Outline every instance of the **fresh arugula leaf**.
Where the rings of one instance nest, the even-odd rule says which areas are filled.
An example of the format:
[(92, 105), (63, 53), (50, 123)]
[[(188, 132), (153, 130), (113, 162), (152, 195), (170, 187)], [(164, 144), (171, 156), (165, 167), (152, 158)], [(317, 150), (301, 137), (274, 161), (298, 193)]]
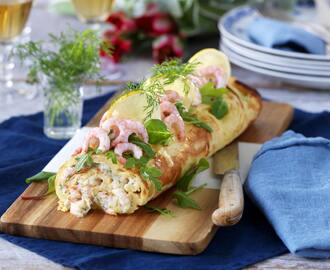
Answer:
[(197, 202), (190, 197), (188, 196), (192, 193), (205, 187), (208, 184), (203, 184), (202, 186), (189, 188), (189, 190), (185, 191), (175, 191), (173, 195), (176, 200), (177, 205), (183, 208), (191, 208), (199, 210), (201, 210), (201, 209)]
[(101, 150), (97, 149), (95, 149), (94, 152), (95, 154), (99, 154), (103, 153)]
[(197, 174), (209, 168), (209, 163), (207, 159), (203, 158), (201, 159), (200, 159), (198, 163), (190, 168), (181, 178), (177, 183), (178, 190), (179, 189), (183, 191), (187, 191), (188, 190), (190, 186), (192, 181)]
[(125, 168), (130, 169), (135, 167), (137, 163), (136, 160), (138, 160), (133, 157), (130, 157), (126, 159)]
[(209, 96), (204, 96), (203, 94), (202, 99), (202, 103), (205, 104), (212, 105), (214, 101), (216, 98), (217, 97)]
[(113, 150), (110, 150), (105, 153), (106, 158), (111, 160), (113, 164), (117, 164), (118, 163), (116, 155)]
[(48, 187), (47, 191), (43, 196), (53, 193), (55, 190), (55, 185), (56, 173), (42, 171), (35, 175), (25, 180), (26, 183), (36, 182), (45, 181), (47, 180), (48, 182)]
[(162, 175), (161, 171), (155, 167), (152, 167), (144, 166), (140, 168), (140, 175), (146, 180), (150, 180), (155, 186), (157, 192), (161, 191), (162, 189), (162, 184), (159, 180), (158, 178)]
[(140, 147), (144, 152), (148, 158), (153, 158), (155, 155), (155, 153), (150, 145), (146, 143), (137, 136), (138, 135), (132, 134), (129, 138), (129, 142), (130, 142)]
[(205, 84), (199, 89), (199, 90), (202, 96), (220, 97), (228, 92), (228, 89), (226, 88), (215, 88), (214, 83), (210, 82), (209, 82)]
[(197, 202), (191, 198), (185, 192), (177, 191), (173, 193), (173, 195), (176, 200), (177, 205), (183, 208), (192, 208), (197, 210), (201, 210), (201, 209)]
[(204, 129), (208, 131), (208, 132), (212, 132), (213, 130), (209, 125), (204, 122), (200, 120), (190, 112), (186, 110), (186, 109), (182, 103), (178, 102), (177, 104), (176, 102), (176, 106), (179, 112), (179, 113), (184, 121), (196, 126)]
[(92, 153), (94, 152), (90, 152), (83, 154), (78, 157), (76, 157), (77, 163), (75, 166), (75, 169), (78, 173), (82, 168), (92, 167), (94, 163), (92, 157)]
[(145, 208), (149, 210), (149, 212), (157, 212), (162, 215), (164, 216), (171, 217), (175, 217), (175, 216), (172, 211), (166, 208), (161, 208), (156, 206), (152, 206), (147, 204), (147, 205), (144, 206)]
[(51, 193), (55, 192), (55, 183), (56, 175), (54, 175), (48, 178), (48, 187), (47, 191), (45, 195), (51, 194)]
[(160, 144), (164, 145), (167, 144), (168, 140), (171, 138), (172, 134), (168, 129), (164, 122), (158, 119), (151, 119), (147, 121), (146, 120), (145, 127), (149, 136), (149, 143), (154, 144)]
[(229, 91), (225, 88), (215, 88), (213, 83), (212, 82), (208, 82), (200, 88), (200, 92), (202, 96), (202, 102), (203, 104), (207, 104), (211, 106), (211, 112), (217, 119), (221, 119), (222, 118), (227, 114), (228, 110), (228, 106), (225, 100), (222, 98), (223, 94), (227, 93)]
[(217, 97), (214, 101), (211, 106), (211, 113), (218, 119), (220, 119), (224, 117), (228, 112), (228, 106), (226, 102), (220, 97)]
[(25, 182), (28, 184), (32, 182), (45, 181), (49, 179), (50, 177), (55, 176), (56, 176), (56, 173), (50, 172), (40, 171), (42, 172), (40, 172), (33, 176), (26, 179)]
[(207, 186), (207, 183), (205, 183), (197, 187), (190, 187), (188, 191), (185, 192), (186, 195), (190, 195), (190, 194), (203, 188)]

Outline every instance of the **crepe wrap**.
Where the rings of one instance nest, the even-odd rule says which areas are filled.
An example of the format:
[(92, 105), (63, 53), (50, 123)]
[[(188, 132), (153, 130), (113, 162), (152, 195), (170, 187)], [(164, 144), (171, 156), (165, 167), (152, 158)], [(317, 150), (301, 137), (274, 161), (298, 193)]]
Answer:
[[(223, 96), (228, 106), (228, 112), (223, 118), (219, 120), (209, 112), (209, 105), (201, 104), (196, 107), (196, 116), (213, 128), (213, 133), (185, 122), (186, 139), (181, 142), (176, 140), (167, 146), (157, 145), (153, 147), (156, 153), (155, 158), (148, 163), (158, 168), (162, 173), (160, 180), (162, 184), (162, 189), (159, 193), (151, 181), (143, 179), (136, 169), (126, 169), (121, 163), (113, 164), (111, 160), (106, 158), (104, 154), (93, 154), (93, 159), (96, 166), (72, 175), (72, 169), (78, 161), (73, 157), (62, 165), (58, 172), (56, 179), (56, 193), (59, 199), (59, 210), (68, 211), (78, 216), (83, 216), (92, 208), (100, 208), (109, 214), (126, 214), (133, 213), (138, 207), (146, 204), (151, 200), (166, 190), (175, 185), (182, 175), (202, 158), (210, 156), (233, 141), (256, 119), (261, 109), (261, 98), (257, 92), (231, 77), (227, 86), (230, 91)], [(72, 205), (69, 201), (68, 182), (81, 192), (83, 199)]]

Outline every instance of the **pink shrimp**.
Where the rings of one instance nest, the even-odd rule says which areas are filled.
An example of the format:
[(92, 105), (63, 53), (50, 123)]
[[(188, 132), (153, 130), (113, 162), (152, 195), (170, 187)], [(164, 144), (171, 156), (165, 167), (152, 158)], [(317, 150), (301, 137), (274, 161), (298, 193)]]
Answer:
[(77, 155), (81, 153), (82, 151), (82, 147), (78, 147), (78, 148), (74, 150), (73, 154), (71, 155), (72, 157)]
[(114, 136), (117, 137), (121, 131), (120, 128), (121, 119), (113, 118), (113, 117), (102, 121), (102, 119), (101, 118), (100, 127), (105, 130), (109, 133), (112, 131), (114, 132)]
[(102, 127), (109, 132), (112, 130), (116, 131), (115, 132), (115, 137), (116, 137), (112, 143), (112, 146), (115, 146), (120, 143), (127, 143), (128, 141), (129, 136), (134, 133), (141, 136), (143, 140), (143, 141), (147, 143), (149, 139), (148, 134), (145, 128), (142, 123), (135, 121), (127, 119), (120, 119), (110, 118), (103, 122)]
[(161, 117), (162, 119), (165, 123), (167, 127), (175, 131), (177, 136), (179, 140), (183, 140), (185, 137), (185, 128), (183, 120), (178, 111), (175, 105), (171, 103), (168, 101), (163, 101), (160, 105)]
[(106, 118), (107, 116), (107, 112), (105, 112), (102, 117), (99, 124), (100, 128), (102, 126), (103, 122), (107, 120)]
[(199, 90), (197, 88), (197, 92), (196, 90), (195, 95), (192, 102), (192, 105), (196, 106), (201, 104), (202, 102), (202, 98)]
[(182, 100), (182, 97), (175, 91), (171, 90), (167, 90), (166, 92), (165, 90), (165, 95), (161, 97), (161, 102), (168, 101), (172, 103), (176, 103), (178, 101)]
[(133, 155), (136, 159), (140, 159), (141, 158), (143, 154), (141, 148), (131, 143), (119, 143), (115, 148), (114, 153), (119, 156), (119, 161), (124, 164), (126, 161), (126, 159), (121, 155), (124, 153), (129, 151), (133, 153)]
[(172, 103), (168, 101), (164, 101), (160, 103), (160, 107), (161, 117), (163, 119), (167, 117), (168, 116), (173, 113), (177, 113), (178, 115), (178, 111), (175, 105)]
[(85, 140), (82, 147), (82, 151), (86, 153), (87, 152), (88, 152), (89, 147), (93, 148), (97, 148), (103, 152), (104, 152), (110, 149), (110, 139), (107, 132), (103, 129), (98, 127), (92, 129), (85, 139)]
[(217, 89), (218, 88), (225, 87), (226, 83), (226, 79), (223, 70), (215, 66), (206, 66), (208, 67), (201, 68), (198, 72), (198, 77), (203, 78), (208, 82), (210, 81), (214, 83)]
[(192, 83), (197, 87), (200, 88), (205, 84), (208, 82), (204, 77), (200, 77), (196, 75), (188, 75), (188, 78), (191, 82)]
[(69, 196), (68, 198), (70, 202), (74, 202), (80, 200), (81, 200), (82, 196), (81, 192), (79, 191), (77, 186), (72, 186), (69, 190)]
[(172, 113), (164, 119), (164, 121), (166, 125), (167, 126), (176, 132), (176, 135), (180, 141), (184, 140), (185, 138), (185, 128), (184, 123), (182, 118), (179, 114), (173, 113)]

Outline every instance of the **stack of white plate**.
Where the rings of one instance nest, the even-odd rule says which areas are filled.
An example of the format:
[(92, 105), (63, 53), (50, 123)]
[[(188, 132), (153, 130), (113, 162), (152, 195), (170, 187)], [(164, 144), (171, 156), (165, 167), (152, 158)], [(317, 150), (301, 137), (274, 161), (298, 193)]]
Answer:
[(231, 62), (243, 68), (259, 73), (275, 77), (287, 82), (307, 87), (330, 90), (330, 55), (319, 55), (291, 52), (264, 47), (256, 44), (251, 41), (247, 34), (247, 27), (251, 21), (257, 17), (262, 16), (256, 9), (248, 6), (243, 6), (232, 10), (225, 15), (219, 22), (218, 26), (221, 33), (221, 37), (220, 48), (229, 58)]

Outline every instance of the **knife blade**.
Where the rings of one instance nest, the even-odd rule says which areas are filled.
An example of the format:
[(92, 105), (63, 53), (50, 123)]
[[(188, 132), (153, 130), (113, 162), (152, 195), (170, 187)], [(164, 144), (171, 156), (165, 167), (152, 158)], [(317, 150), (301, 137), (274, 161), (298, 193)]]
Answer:
[(215, 210), (212, 215), (212, 220), (215, 225), (222, 226), (228, 226), (236, 224), (241, 218), (243, 213), (244, 205), (244, 199), (242, 185), (239, 172), (239, 155), (238, 142), (235, 141), (226, 147), (216, 153), (213, 157), (213, 172), (218, 175), (222, 176), (222, 182), (220, 186), (218, 209)]

